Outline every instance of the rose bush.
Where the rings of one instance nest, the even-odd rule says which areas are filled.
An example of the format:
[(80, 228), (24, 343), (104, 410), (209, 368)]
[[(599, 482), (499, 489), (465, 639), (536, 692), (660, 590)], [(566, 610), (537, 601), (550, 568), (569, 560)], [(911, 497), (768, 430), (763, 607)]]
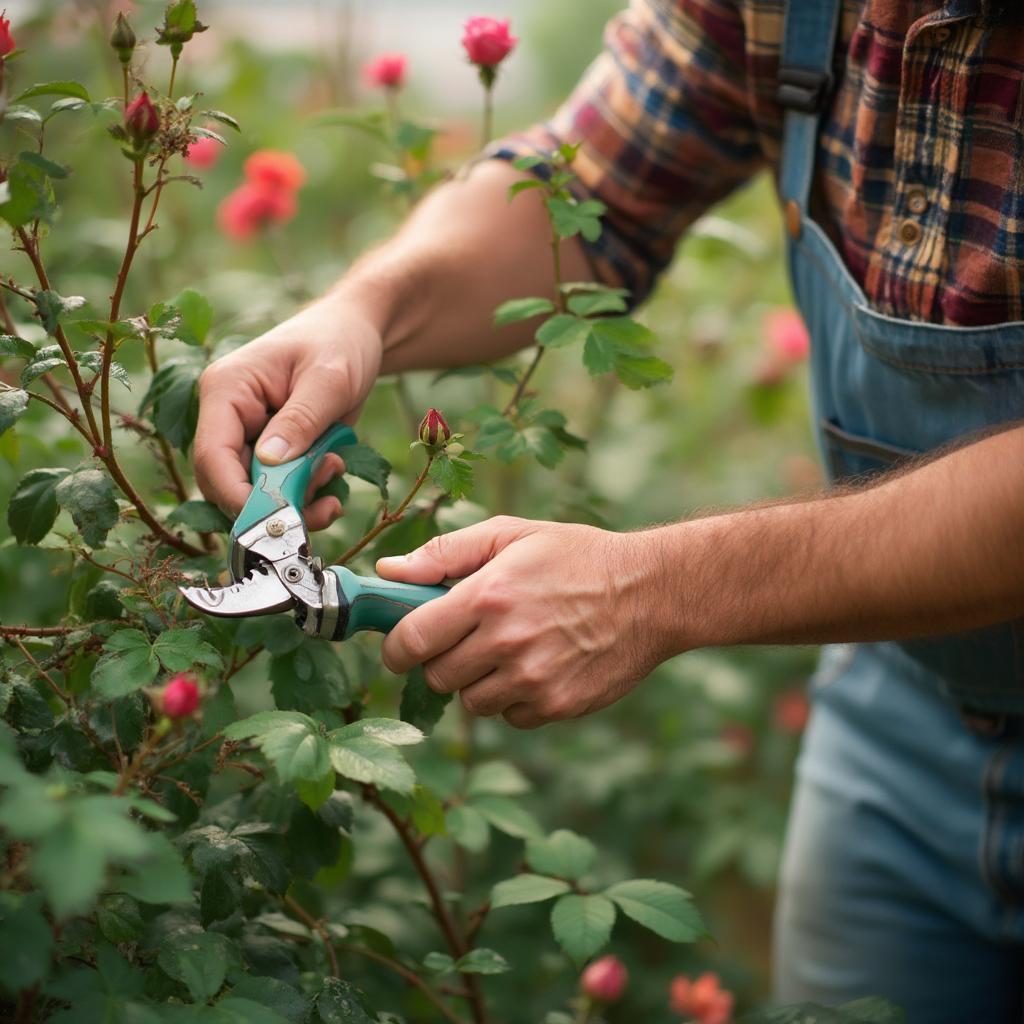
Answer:
[[(810, 664), (805, 652), (695, 656), (663, 670), (627, 709), (529, 737), (457, 714), (413, 672), (399, 682), (382, 670), (377, 639), (360, 637), (341, 646), (306, 639), (287, 616), (239, 621), (198, 618), (183, 605), (174, 585), (224, 570), (226, 519), (196, 494), (188, 471), (200, 372), (333, 277), (365, 237), (360, 218), (384, 184), (380, 208), (413, 201), (445, 173), (434, 153), (437, 125), (397, 109), (407, 65), (385, 82), (386, 111), (319, 110), (309, 101), (296, 127), (292, 96), (273, 88), (296, 68), (237, 48), (224, 51), (215, 98), (200, 95), (203, 60), (187, 60), (204, 26), (192, 0), (175, 0), (157, 20), (120, 16), (75, 36), (58, 16), (15, 30), (0, 18), (4, 108), (1, 215), (13, 239), (0, 279), (0, 475), (10, 539), (0, 550), (0, 845), (0, 1014), (16, 1021), (292, 1022), (669, 1020), (684, 1012), (669, 979), (710, 968), (752, 1002), (759, 991), (740, 959), (721, 962), (686, 885), (695, 884), (720, 950), (735, 951), (758, 922), (775, 865), (798, 716), (790, 688)], [(678, 360), (698, 386), (676, 381), (621, 292), (554, 278), (556, 301), (524, 295), (495, 311), (496, 326), (538, 316), (537, 346), (521, 360), (384, 384), (368, 404), (344, 479), (331, 488), (349, 506), (346, 520), (316, 542), (325, 558), (364, 567), (495, 510), (631, 527), (709, 501), (743, 498), (702, 462), (724, 414), (747, 424), (743, 444), (761, 444), (763, 426), (801, 408), (789, 380), (758, 384), (754, 320), (745, 357), (717, 355), (722, 311), (707, 304), (707, 277), (762, 279), (764, 254), (709, 222), (688, 243), (686, 274), (666, 285), (665, 300), (684, 299), (696, 345)], [(557, 239), (601, 232), (601, 208), (572, 194), (572, 147), (522, 162), (521, 202), (543, 200)], [(487, 138), (493, 70), (516, 42), (499, 22), (488, 30), (505, 51), (467, 52), (483, 73)], [(688, 428), (646, 435), (641, 421), (666, 420), (685, 398)], [(664, 459), (707, 477), (665, 483)], [(742, 760), (722, 737), (731, 727), (751, 737)], [(834, 1019), (884, 1020), (883, 1009), (859, 1007)], [(102, 29), (110, 43), (101, 60), (88, 41)], [(785, 296), (778, 281), (761, 301), (775, 307)], [(312, 97), (325, 68), (306, 67)], [(618, 956), (584, 965), (612, 941)], [(748, 916), (729, 912), (738, 891)], [(259, 82), (249, 97), (233, 81)]]

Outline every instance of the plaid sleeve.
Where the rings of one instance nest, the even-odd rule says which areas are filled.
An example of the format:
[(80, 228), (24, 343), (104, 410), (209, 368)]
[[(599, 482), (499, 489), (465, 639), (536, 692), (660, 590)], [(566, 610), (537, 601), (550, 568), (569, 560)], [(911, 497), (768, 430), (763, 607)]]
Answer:
[(597, 198), (608, 207), (603, 233), (595, 243), (584, 243), (598, 279), (629, 288), (636, 303), (643, 299), (671, 258), (680, 234), (706, 209), (752, 175), (764, 161), (750, 110), (746, 78), (747, 62), (744, 25), (734, 0), (632, 0), (631, 6), (608, 23), (604, 50), (551, 120), (493, 144), (490, 156), (510, 160), (527, 153), (551, 151), (564, 142), (583, 143), (573, 166), (579, 197)]

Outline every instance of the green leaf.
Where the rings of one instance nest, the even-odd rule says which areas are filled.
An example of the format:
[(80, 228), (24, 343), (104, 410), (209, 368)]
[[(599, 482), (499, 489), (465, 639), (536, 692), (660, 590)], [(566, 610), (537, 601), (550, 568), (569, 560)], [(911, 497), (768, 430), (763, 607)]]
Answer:
[(551, 921), (554, 937), (562, 948), (578, 966), (602, 948), (608, 940), (615, 918), (615, 905), (602, 895), (567, 894), (560, 897), (552, 909)]
[(627, 308), (626, 297), (629, 292), (625, 289), (614, 289), (604, 292), (595, 292), (570, 295), (567, 302), (570, 312), (583, 317), (625, 312)]
[(383, 456), (367, 445), (359, 443), (338, 448), (338, 453), (346, 464), (346, 472), (370, 483), (378, 488), (383, 499), (388, 497), (388, 478), (391, 471), (391, 465)]
[(220, 110), (204, 110), (200, 112), (201, 116), (215, 120), (231, 128), (237, 132), (240, 132), (240, 127), (238, 121), (230, 115)]
[(590, 870), (597, 856), (597, 851), (593, 843), (589, 840), (569, 830), (561, 829), (554, 832), (545, 838), (531, 839), (527, 842), (526, 853), (526, 861), (535, 871), (572, 880), (578, 880)]
[(541, 825), (533, 815), (509, 797), (491, 794), (482, 794), (472, 798), (470, 805), (482, 814), (492, 826), (509, 835), (518, 838), (542, 837), (543, 833)]
[(336, 781), (336, 774), (332, 769), (319, 779), (313, 780), (296, 780), (294, 784), (297, 793), (304, 804), (315, 812), (330, 798), (335, 789)]
[(117, 944), (136, 941), (142, 936), (144, 925), (138, 903), (130, 897), (122, 894), (112, 894), (103, 898), (97, 908), (97, 923), (103, 936), (112, 943)]
[(493, 887), (491, 895), (491, 909), (497, 909), (507, 906), (527, 904), (544, 901), (568, 892), (570, 887), (567, 881), (534, 874), (526, 873), (498, 883)]
[(460, 846), (473, 853), (480, 853), (488, 845), (490, 834), (488, 823), (484, 815), (469, 804), (456, 804), (448, 809), (445, 818), (447, 832)]
[(446, 973), (452, 971), (454, 968), (455, 961), (449, 954), (437, 951), (432, 951), (423, 958), (423, 965), (428, 970), (437, 973)]
[(32, 165), (50, 178), (62, 179), (67, 177), (71, 169), (48, 159), (37, 152), (26, 151), (19, 154), (19, 160)]
[[(97, 374), (101, 374), (103, 359), (102, 352), (98, 351), (75, 352), (79, 365)], [(110, 364), (110, 376), (121, 383), (130, 390), (130, 379), (125, 368), (113, 360)]]
[(215, 505), (209, 502), (201, 500), (189, 500), (178, 506), (167, 518), (167, 524), (172, 525), (182, 525), (201, 533), (228, 533), (231, 528), (231, 520)]
[(555, 308), (554, 303), (547, 298), (537, 297), (529, 297), (510, 300), (503, 303), (495, 310), (493, 321), (496, 327), (532, 318), (547, 313), (553, 312)]
[(367, 736), (388, 744), (399, 746), (416, 744), (424, 740), (424, 734), (413, 725), (396, 719), (376, 718), (364, 718), (349, 724), (329, 734), (329, 739), (342, 741), (359, 736)]
[(12, 227), (21, 227), (38, 219), (46, 223), (51, 222), (57, 207), (52, 183), (47, 175), (38, 167), (29, 162), (19, 160), (9, 167), (6, 181), (0, 184), (0, 217)]
[(516, 182), (509, 187), (507, 193), (507, 197), (510, 202), (513, 199), (519, 194), (525, 191), (545, 188), (545, 182), (536, 178), (530, 178)]
[(223, 985), (232, 956), (232, 945), (230, 940), (222, 934), (183, 929), (164, 938), (159, 947), (157, 962), (168, 976), (185, 984), (195, 1002), (204, 1002), (217, 994)]
[(440, 694), (431, 689), (427, 684), (421, 666), (417, 666), (408, 673), (402, 693), (399, 713), (401, 720), (407, 722), (421, 730), (424, 734), (429, 734), (442, 716), (445, 708), (454, 696), (450, 693)]
[(156, 904), (177, 903), (190, 903), (193, 899), (192, 879), (178, 851), (164, 835), (153, 833), (148, 834), (149, 852), (133, 864), (119, 882), (116, 888), (144, 903)]
[[(86, 304), (86, 299), (82, 296), (62, 296), (51, 290), (41, 290), (34, 293), (33, 298), (40, 320), (47, 334), (53, 336), (60, 321), (66, 314), (74, 312)], [(37, 359), (42, 353), (41, 349), (37, 355)]]
[(26, 409), (29, 399), (28, 393), (23, 390), (13, 389), (0, 393), (0, 434), (6, 432)]
[(327, 741), (320, 733), (317, 723), (304, 714), (292, 711), (269, 711), (259, 713), (225, 729), (225, 736), (229, 739), (253, 738), (257, 745), (275, 768), (282, 782), (289, 782), (297, 779), (320, 780), (331, 768)]
[(24, 989), (30, 989), (48, 974), (54, 941), (53, 930), (40, 911), (41, 898), (37, 895), (23, 897), (19, 906), (0, 909), (0, 949), (4, 949), (4, 954), (0, 959), (0, 987), (13, 995)]
[(38, 350), (22, 369), (20, 380), (23, 388), (42, 375), (67, 364), (61, 348), (57, 345), (49, 345)]
[(310, 1009), (310, 999), (291, 985), (272, 977), (258, 977), (246, 975), (233, 984), (231, 998), (252, 1001), (279, 1014), (293, 1024), (306, 1024)]
[(159, 27), (156, 42), (160, 45), (168, 45), (171, 49), (172, 56), (176, 57), (181, 52), (182, 44), (189, 41), (195, 33), (203, 32), (208, 28), (198, 21), (195, 0), (175, 0), (166, 8), (163, 24)]
[(485, 947), (481, 947), (469, 951), (457, 960), (454, 965), (455, 970), (464, 973), (475, 973), (487, 975), (505, 973), (512, 969), (507, 960), (495, 951)]
[(836, 1007), (827, 1007), (807, 1002), (780, 1007), (767, 1008), (741, 1017), (737, 1024), (906, 1024), (906, 1015), (903, 1010), (879, 997), (868, 997)]
[(550, 162), (540, 155), (526, 155), (517, 158), (512, 161), (512, 166), (519, 170), (528, 171), (542, 164)]
[(366, 1003), (364, 994), (349, 982), (328, 976), (324, 981), (324, 985), (317, 999), (317, 1010), (321, 1024), (377, 1024)]
[(30, 361), (35, 357), (36, 349), (31, 343), (17, 336), (16, 335), (0, 335), (0, 356), (13, 356)]
[(10, 121), (17, 121), (21, 120), (30, 122), (36, 124), (42, 124), (42, 116), (35, 109), (25, 105), (16, 105), (12, 104), (7, 111), (5, 115), (5, 120)]
[(590, 325), (579, 317), (568, 314), (559, 314), (546, 321), (537, 331), (535, 337), (538, 344), (548, 348), (559, 348), (580, 342), (585, 342), (590, 333)]
[(359, 736), (348, 739), (333, 738), (330, 742), (330, 762), (339, 774), (355, 781), (374, 784), (383, 788), (406, 794), (411, 793), (415, 784), (415, 776), (413, 770), (398, 751), (388, 744), (367, 736)]
[(269, 671), (274, 699), (279, 708), (305, 711), (311, 713), (329, 708), (340, 708), (348, 706), (350, 702), (348, 679), (338, 651), (331, 645), (320, 640), (304, 637), (291, 620), (282, 620), (292, 636), (298, 635), (299, 645), (271, 659)]
[(56, 487), (68, 474), (68, 470), (61, 468), (42, 468), (28, 472), (18, 483), (8, 503), (7, 516), (8, 525), (19, 544), (36, 544), (44, 538), (55, 522), (58, 510)]
[(171, 359), (161, 366), (152, 379), (140, 406), (140, 414), (152, 408), (152, 419), (157, 431), (182, 452), (187, 452), (195, 432), (198, 415), (197, 383), (202, 367), (191, 359)]
[(153, 643), (153, 651), (167, 670), (173, 672), (185, 671), (199, 665), (204, 665), (217, 671), (224, 666), (220, 653), (211, 645), (202, 639), (198, 631), (191, 628), (169, 629), (160, 634)]
[(415, 159), (421, 161), (425, 160), (429, 154), (430, 147), (439, 130), (435, 126), (404, 120), (398, 126), (395, 132), (395, 141), (400, 149), (408, 153)]
[(202, 294), (194, 289), (188, 288), (182, 291), (167, 304), (181, 316), (174, 333), (176, 338), (188, 345), (201, 346), (205, 343), (213, 322), (214, 314), (211, 304)]
[(112, 699), (135, 691), (151, 683), (159, 672), (159, 664), (148, 637), (139, 629), (124, 629), (114, 633), (104, 646), (104, 654), (97, 662), (91, 674), (91, 684), (93, 689), (102, 696)]
[(595, 242), (601, 233), (600, 218), (606, 208), (601, 202), (594, 200), (578, 201), (549, 196), (545, 200), (553, 228), (560, 238), (568, 238), (580, 235), (589, 242)]
[(86, 545), (93, 548), (103, 548), (108, 532), (118, 523), (119, 513), (112, 481), (105, 472), (93, 467), (79, 470), (62, 478), (55, 488), (55, 494), (58, 504), (69, 512)]
[(506, 761), (496, 760), (476, 765), (470, 770), (467, 780), (466, 792), (470, 796), (481, 794), (496, 794), (508, 796), (520, 795), (530, 791), (532, 785), (515, 765)]
[(623, 913), (660, 936), (674, 942), (692, 942), (707, 934), (707, 930), (688, 893), (674, 885), (656, 880), (636, 879), (618, 883), (605, 890), (604, 895), (613, 900)]
[(470, 493), (473, 487), (474, 477), (472, 466), (462, 458), (452, 457), (442, 452), (434, 458), (430, 466), (430, 477), (437, 486), (455, 500), (465, 497)]
[(426, 836), (447, 834), (444, 806), (439, 798), (433, 791), (422, 785), (418, 785), (414, 788), (409, 813), (414, 826), (420, 834)]
[(91, 103), (89, 93), (83, 85), (75, 81), (68, 80), (66, 81), (55, 81), (37, 84), (22, 92), (15, 98), (14, 102), (19, 103), (27, 99), (39, 96), (50, 95), (65, 97), (73, 97)]
[(632, 390), (636, 390), (671, 381), (674, 375), (674, 371), (670, 364), (653, 355), (645, 356), (634, 356), (626, 354), (619, 357), (616, 361), (615, 372), (624, 385)]

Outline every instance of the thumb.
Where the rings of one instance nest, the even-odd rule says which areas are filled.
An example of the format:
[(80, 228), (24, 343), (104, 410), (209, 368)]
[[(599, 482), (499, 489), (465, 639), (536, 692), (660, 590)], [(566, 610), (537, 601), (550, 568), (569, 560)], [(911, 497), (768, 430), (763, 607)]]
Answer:
[(477, 571), (511, 543), (529, 532), (529, 521), (505, 516), (499, 516), (463, 529), (435, 537), (419, 548), (405, 555), (380, 558), (375, 565), (381, 578), (402, 582), (422, 584), (436, 584), (448, 579), (458, 579)]
[(266, 424), (255, 447), (255, 453), (260, 460), (270, 465), (282, 463), (304, 454), (316, 439), (345, 412), (349, 411), (349, 404), (342, 404), (350, 398), (344, 386), (340, 386), (336, 374), (314, 372), (307, 372), (298, 378), (285, 404)]

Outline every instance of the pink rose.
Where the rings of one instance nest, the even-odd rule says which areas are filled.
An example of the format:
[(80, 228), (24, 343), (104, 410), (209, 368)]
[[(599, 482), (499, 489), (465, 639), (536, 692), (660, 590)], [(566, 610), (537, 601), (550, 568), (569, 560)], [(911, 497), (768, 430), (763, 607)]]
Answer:
[(673, 1012), (689, 1018), (700, 1024), (729, 1024), (735, 999), (732, 994), (721, 988), (718, 976), (712, 972), (707, 972), (694, 981), (683, 975), (679, 975), (672, 979), (669, 990), (670, 1008)]
[(621, 998), (628, 981), (628, 973), (624, 964), (615, 955), (607, 955), (592, 963), (581, 974), (581, 990), (593, 999), (606, 1003), (614, 1002)]
[(273, 224), (286, 222), (294, 217), (298, 206), (293, 192), (249, 181), (240, 186), (227, 196), (220, 205), (217, 216), (219, 227), (226, 236), (236, 241), (248, 241), (265, 228)]
[(396, 89), (400, 89), (404, 84), (407, 67), (407, 58), (405, 54), (399, 53), (382, 53), (367, 63), (363, 69), (363, 76), (370, 86)]
[(503, 61), (514, 48), (519, 40), (510, 34), (510, 20), (501, 21), (489, 16), (473, 16), (465, 24), (462, 44), (471, 63), (484, 68), (494, 68)]
[(248, 157), (243, 166), (244, 173), (249, 182), (285, 192), (293, 192), (299, 189), (306, 179), (305, 171), (302, 165), (293, 154), (272, 150), (260, 150)]
[(194, 677), (186, 673), (180, 673), (169, 680), (160, 693), (159, 704), (162, 712), (170, 718), (175, 719), (187, 718), (194, 714), (199, 705), (199, 688)]
[(217, 162), (224, 146), (215, 139), (204, 136), (200, 136), (190, 143), (184, 156), (185, 162), (194, 167), (204, 169), (214, 166)]

